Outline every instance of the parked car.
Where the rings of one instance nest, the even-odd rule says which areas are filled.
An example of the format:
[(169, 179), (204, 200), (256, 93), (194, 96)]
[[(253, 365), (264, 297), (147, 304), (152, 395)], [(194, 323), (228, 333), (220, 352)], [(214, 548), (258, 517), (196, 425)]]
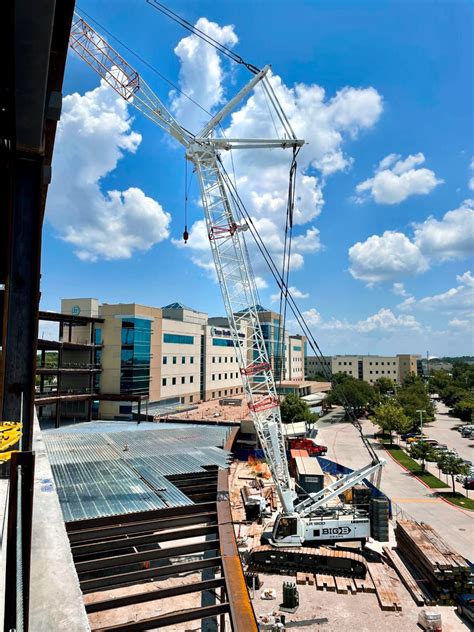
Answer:
[(415, 431), (407, 433), (402, 433), (400, 436), (401, 440), (406, 441), (410, 438), (413, 437), (420, 437), (420, 433), (418, 432), (413, 432)]
[(470, 490), (474, 489), (474, 476), (468, 476), (470, 477), (466, 477), (463, 483), (463, 487), (468, 490)]
[(424, 434), (417, 434), (407, 438), (407, 443), (409, 443), (409, 444), (414, 442), (417, 441), (428, 439), (428, 436)]
[(465, 429), (463, 428), (461, 432), (461, 436), (465, 438), (469, 438), (473, 436), (474, 436), (474, 429), (468, 429), (470, 428)]

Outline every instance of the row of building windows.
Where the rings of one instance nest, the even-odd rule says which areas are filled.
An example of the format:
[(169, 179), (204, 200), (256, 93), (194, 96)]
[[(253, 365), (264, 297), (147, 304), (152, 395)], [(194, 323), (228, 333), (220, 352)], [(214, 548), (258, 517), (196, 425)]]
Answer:
[(212, 359), (212, 363), (218, 363), (225, 362), (223, 363), (231, 362), (229, 363), (237, 362), (237, 358), (234, 356), (220, 356), (214, 357), (213, 355)]
[[(234, 373), (224, 373), (224, 378), (222, 379), (234, 379), (234, 376), (236, 379), (239, 375), (237, 371), (234, 375)], [(222, 378), (222, 374), (212, 374), (212, 380), (215, 381), (216, 379), (221, 380)]]
[[(382, 370), (380, 371), (375, 371), (375, 374), (380, 374), (378, 373), (384, 374), (386, 373), (387, 375), (391, 373), (391, 371), (389, 370)], [(394, 370), (392, 371), (393, 375), (396, 375), (398, 371)], [(370, 370), (370, 374), (373, 374), (373, 372), (374, 371)]]
[[(177, 360), (177, 356), (170, 356), (171, 360), (171, 363), (176, 365), (178, 363)], [(168, 364), (168, 356), (163, 356), (163, 364)], [(186, 364), (186, 356), (181, 356), (181, 364)], [(195, 357), (191, 356), (189, 358), (189, 362), (190, 364), (194, 364), (194, 358)]]
[(180, 344), (194, 344), (194, 336), (184, 335), (180, 334), (176, 334), (164, 333), (163, 336), (163, 343)]
[[(176, 385), (177, 383), (177, 377), (172, 377), (170, 378), (162, 378), (162, 386), (172, 385)], [(186, 380), (186, 376), (182, 376), (179, 378), (181, 384), (186, 384)], [(188, 381), (187, 383), (194, 383), (194, 375), (193, 377), (192, 375), (188, 377)], [(170, 380), (170, 382), (167, 381)]]
[[(354, 362), (350, 361), (348, 362), (338, 362), (338, 366), (343, 366), (341, 365), (348, 366), (352, 366)], [(396, 362), (391, 362), (393, 363), (387, 362), (386, 363), (387, 366), (393, 365), (391, 366), (396, 366)], [(371, 366), (374, 364), (375, 366), (379, 366), (379, 362), (374, 362), (376, 363), (370, 362), (369, 361), (369, 365)], [(383, 366), (386, 364), (384, 362), (380, 362), (380, 365)]]
[(224, 389), (222, 392), (221, 390), (217, 391), (211, 393), (211, 398), (213, 399), (219, 397), (230, 395), (235, 395), (243, 393), (243, 387), (236, 387), (238, 388)]

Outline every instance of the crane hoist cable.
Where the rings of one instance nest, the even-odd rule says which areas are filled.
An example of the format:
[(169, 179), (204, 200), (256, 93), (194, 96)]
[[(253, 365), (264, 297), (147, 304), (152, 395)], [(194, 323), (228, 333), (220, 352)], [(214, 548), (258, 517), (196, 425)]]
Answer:
[(258, 74), (261, 70), (254, 65), (247, 62), (240, 56), (217, 40), (212, 37), (161, 3), (156, 0), (146, 0), (147, 4), (159, 11), (166, 16), (210, 45), (214, 47), (217, 51), (226, 56), (236, 63), (245, 66), (248, 70), (254, 74)]
[[(310, 347), (317, 357), (323, 360), (322, 364), (323, 372), (328, 380), (332, 382), (332, 373), (327, 365), (326, 360), (305, 319), (289, 290), (263, 240), (260, 236), (236, 188), (233, 184), (220, 158), (218, 157), (224, 176), (224, 180), (233, 201), (242, 218), (246, 223), (250, 232), (252, 235), (277, 284), (280, 289), (285, 290), (290, 308), (308, 341)], [(346, 413), (350, 421), (358, 431), (366, 448), (374, 462), (380, 463), (380, 459), (363, 432), (362, 426), (357, 418), (342, 389), (337, 384), (333, 385), (334, 390), (341, 400)]]

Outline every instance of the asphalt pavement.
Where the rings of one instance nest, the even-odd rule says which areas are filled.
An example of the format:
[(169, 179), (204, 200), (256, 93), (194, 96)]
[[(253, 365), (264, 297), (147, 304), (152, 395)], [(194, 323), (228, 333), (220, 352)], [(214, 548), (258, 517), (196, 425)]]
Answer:
[[(361, 421), (364, 432), (371, 441), (376, 452), (387, 461), (382, 473), (381, 489), (392, 501), (393, 511), (402, 517), (428, 523), (462, 555), (474, 561), (474, 543), (472, 535), (474, 528), (474, 513), (452, 505), (437, 497), (434, 492), (405, 470), (395, 461), (389, 455), (380, 444), (373, 439), (375, 428), (369, 421)], [(328, 446), (327, 458), (354, 469), (360, 468), (370, 462), (370, 457), (355, 427), (348, 422), (342, 422), (330, 424), (318, 422), (318, 442)]]

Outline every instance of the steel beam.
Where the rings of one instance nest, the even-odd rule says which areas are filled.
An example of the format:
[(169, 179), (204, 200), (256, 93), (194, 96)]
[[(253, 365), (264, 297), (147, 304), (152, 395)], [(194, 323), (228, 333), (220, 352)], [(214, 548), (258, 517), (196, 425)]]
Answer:
[(184, 540), (188, 538), (197, 538), (206, 535), (217, 534), (217, 524), (206, 527), (197, 527), (193, 529), (180, 529), (176, 531), (168, 531), (164, 533), (153, 533), (150, 535), (140, 535), (129, 537), (121, 538), (117, 540), (105, 540), (102, 542), (93, 542), (89, 544), (80, 544), (76, 546), (71, 546), (72, 555), (76, 559), (82, 555), (88, 556), (109, 551), (117, 551), (121, 549), (127, 549), (162, 542), (171, 542), (174, 540)]
[(182, 529), (170, 532), (160, 533), (154, 533), (149, 535), (126, 537), (115, 540), (108, 540), (81, 545), (72, 546), (71, 549), (74, 559), (83, 556), (93, 556), (94, 554), (119, 550), (129, 548), (134, 548), (150, 544), (204, 536), (206, 535), (217, 534), (217, 525), (186, 529)]
[(157, 577), (175, 576), (180, 574), (212, 567), (221, 567), (221, 558), (217, 556), (215, 558), (168, 565), (156, 568), (141, 570), (104, 577), (84, 580), (80, 582), (80, 586), (83, 593), (87, 593), (108, 588), (132, 585), (153, 579)]
[(68, 536), (71, 543), (102, 541), (107, 538), (112, 538), (128, 534), (149, 533), (169, 529), (178, 528), (189, 525), (204, 524), (208, 525), (216, 522), (217, 515), (215, 511), (207, 513), (173, 517), (133, 523), (119, 524), (115, 526), (69, 532)]
[(111, 557), (102, 557), (97, 559), (75, 562), (76, 571), (79, 575), (97, 570), (101, 571), (109, 568), (118, 567), (123, 567), (135, 564), (141, 562), (162, 559), (168, 559), (187, 555), (195, 553), (201, 553), (207, 551), (215, 551), (219, 549), (219, 539), (214, 539), (209, 541), (205, 541), (173, 547), (153, 549), (132, 553), (119, 555), (115, 555)]
[(152, 592), (148, 591), (144, 593), (132, 594), (120, 597), (85, 604), (86, 611), (88, 614), (96, 612), (118, 608), (151, 601), (167, 599), (167, 598), (191, 593), (217, 589), (222, 587), (226, 584), (224, 578), (217, 578), (212, 580), (195, 582), (188, 584), (158, 589)]
[(135, 632), (176, 625), (176, 624), (189, 621), (204, 619), (211, 617), (215, 617), (221, 614), (229, 612), (229, 603), (221, 603), (212, 606), (182, 610), (154, 617), (139, 621), (130, 622), (109, 627), (98, 628), (94, 628), (93, 632)]

